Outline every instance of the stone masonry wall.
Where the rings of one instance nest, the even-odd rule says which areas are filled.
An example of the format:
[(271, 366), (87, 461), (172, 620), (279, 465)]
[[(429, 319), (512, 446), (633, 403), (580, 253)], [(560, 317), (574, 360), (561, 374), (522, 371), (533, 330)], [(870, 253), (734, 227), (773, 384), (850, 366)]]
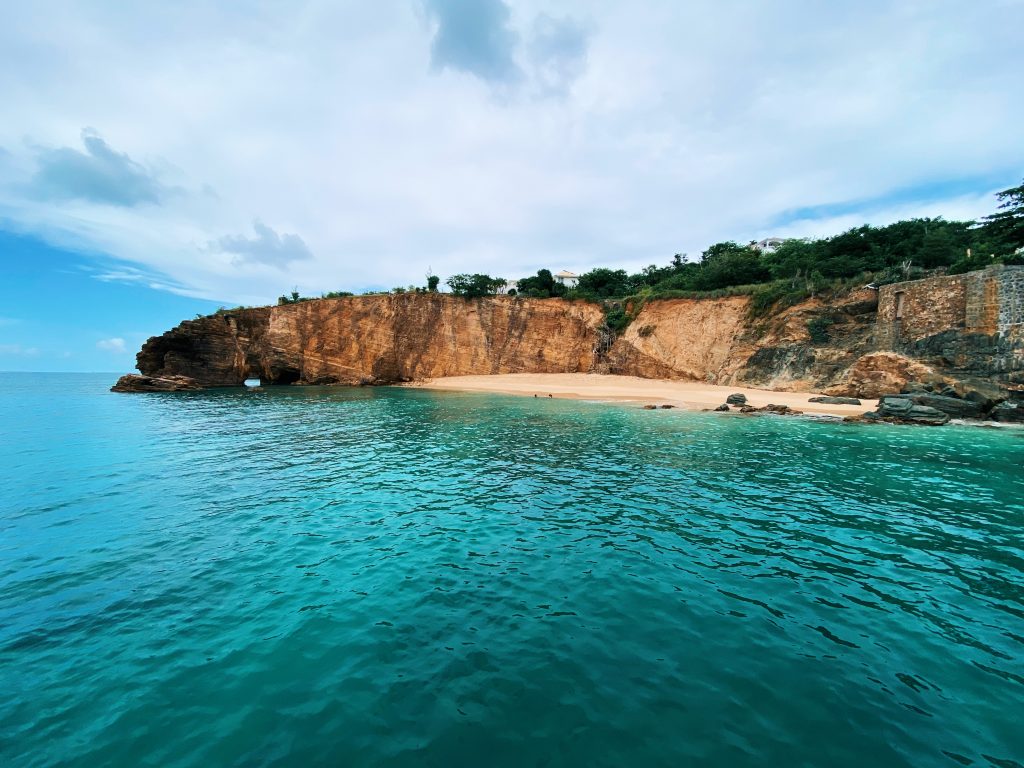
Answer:
[[(975, 334), (1005, 334), (1015, 326), (1024, 323), (1024, 267), (996, 265), (983, 270), (960, 275), (946, 276), (886, 285), (880, 288), (877, 322), (876, 343), (880, 349), (897, 349), (902, 345), (915, 342), (947, 331), (960, 329)], [(902, 295), (902, 318), (897, 316)]]
[(998, 285), (998, 304), (996, 321), (997, 329), (1001, 334), (1007, 334), (1013, 331), (1021, 331), (1020, 326), (1024, 324), (1024, 267), (1009, 267), (997, 272), (994, 282)]
[(1000, 380), (1008, 384), (1024, 384), (1024, 266), (996, 265), (981, 271), (888, 285), (880, 288), (875, 337), (876, 350), (896, 352), (968, 375)]
[[(885, 285), (880, 288), (876, 332), (876, 343), (879, 349), (896, 350), (904, 343), (918, 340), (947, 330), (964, 328), (966, 315), (968, 275), (956, 275)], [(900, 299), (902, 295), (902, 317), (897, 317)]]

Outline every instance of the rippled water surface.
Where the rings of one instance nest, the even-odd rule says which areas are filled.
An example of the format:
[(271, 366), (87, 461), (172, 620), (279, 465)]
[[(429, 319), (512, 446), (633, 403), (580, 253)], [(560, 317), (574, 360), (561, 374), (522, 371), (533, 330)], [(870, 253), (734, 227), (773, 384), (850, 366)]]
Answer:
[(1024, 431), (1013, 430), (897, 428), (661, 411), (595, 404), (389, 389), (283, 389), (172, 395), (110, 395), (111, 376), (3, 374), (0, 384), (0, 762), (4, 766), (213, 766), (217, 765), (558, 766), (567, 765), (1014, 766), (1024, 764)]

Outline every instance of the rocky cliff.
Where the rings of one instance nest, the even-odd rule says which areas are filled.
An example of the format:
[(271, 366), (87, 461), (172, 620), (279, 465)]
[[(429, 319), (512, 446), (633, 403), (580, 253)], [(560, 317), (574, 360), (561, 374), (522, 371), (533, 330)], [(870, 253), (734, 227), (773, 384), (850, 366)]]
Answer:
[(501, 297), (467, 301), (440, 294), (405, 294), (314, 300), (281, 306), (237, 310), (184, 322), (174, 329), (147, 341), (136, 358), (139, 371), (151, 376), (185, 375), (206, 386), (236, 386), (253, 377), (270, 384), (367, 384), (456, 375), (525, 372), (578, 372), (592, 370), (601, 341), (604, 316), (602, 308), (586, 302), (523, 300)]
[[(812, 299), (784, 309), (760, 315), (752, 314), (749, 297), (741, 296), (713, 299), (684, 299), (651, 301), (644, 305), (608, 354), (610, 372), (652, 378), (679, 378), (698, 379), (719, 384), (743, 384), (781, 390), (817, 390), (838, 385), (854, 362), (871, 348), (877, 294), (871, 290), (863, 290), (826, 301)], [(822, 327), (817, 339), (811, 336), (815, 321)]]
[[(759, 314), (752, 312), (749, 297), (656, 300), (624, 307), (634, 320), (617, 338), (606, 326), (603, 306), (582, 301), (496, 297), (468, 300), (441, 294), (381, 295), (305, 301), (295, 304), (228, 311), (186, 322), (146, 343), (136, 358), (139, 371), (161, 381), (184, 375), (202, 386), (237, 386), (252, 377), (269, 384), (374, 384), (445, 376), (526, 372), (601, 372), (653, 378), (686, 379), (788, 390), (826, 390), (831, 394), (873, 398), (898, 391), (910, 381), (949, 385), (966, 376), (985, 378), (974, 357), (971, 368), (952, 360), (879, 350), (877, 339), (878, 292), (864, 288), (844, 295), (810, 299), (794, 306)], [(942, 332), (957, 338), (960, 330)]]

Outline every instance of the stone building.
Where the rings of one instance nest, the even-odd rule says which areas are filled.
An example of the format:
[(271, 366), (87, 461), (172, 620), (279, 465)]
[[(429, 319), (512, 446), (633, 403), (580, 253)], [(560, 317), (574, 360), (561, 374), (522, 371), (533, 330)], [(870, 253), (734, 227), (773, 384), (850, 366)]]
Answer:
[(875, 339), (876, 348), (931, 360), (938, 365), (1011, 383), (1024, 382), (1024, 266), (996, 265), (980, 271), (886, 285), (880, 288)]

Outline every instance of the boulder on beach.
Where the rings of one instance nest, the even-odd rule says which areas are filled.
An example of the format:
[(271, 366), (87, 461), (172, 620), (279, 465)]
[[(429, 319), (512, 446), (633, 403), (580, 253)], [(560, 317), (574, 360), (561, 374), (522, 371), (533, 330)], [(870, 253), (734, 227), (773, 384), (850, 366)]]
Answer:
[(725, 412), (730, 411), (730, 406), (727, 404), (723, 404), (714, 409), (714, 411), (719, 412)]
[(810, 403), (830, 404), (841, 405), (853, 405), (857, 406), (861, 405), (861, 401), (858, 399), (853, 397), (837, 396), (817, 396), (809, 398)]
[(726, 399), (726, 404), (731, 405), (739, 405), (741, 406), (747, 404), (747, 399), (745, 395), (741, 393), (735, 393), (729, 395)]

